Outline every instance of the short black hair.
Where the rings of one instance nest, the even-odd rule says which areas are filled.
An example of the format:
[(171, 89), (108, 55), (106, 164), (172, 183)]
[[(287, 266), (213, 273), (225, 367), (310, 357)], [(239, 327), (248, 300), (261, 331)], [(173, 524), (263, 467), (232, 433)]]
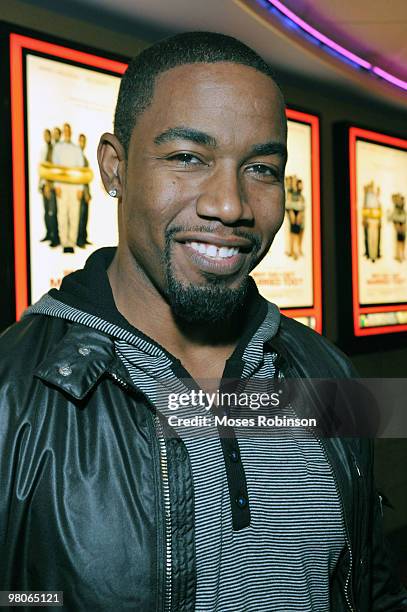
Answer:
[(176, 35), (158, 42), (144, 50), (132, 60), (122, 78), (116, 108), (114, 122), (114, 132), (124, 148), (127, 156), (130, 140), (137, 118), (149, 105), (153, 97), (156, 77), (162, 73), (177, 66), (195, 63), (206, 63), (229, 62), (249, 66), (263, 73), (276, 82), (273, 70), (255, 51), (237, 39), (220, 33), (204, 32), (189, 32)]

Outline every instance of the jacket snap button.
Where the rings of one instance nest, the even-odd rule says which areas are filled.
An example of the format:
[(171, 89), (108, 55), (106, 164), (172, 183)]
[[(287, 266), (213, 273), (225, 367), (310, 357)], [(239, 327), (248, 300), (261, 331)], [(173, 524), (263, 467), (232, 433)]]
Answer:
[(59, 367), (58, 372), (63, 376), (68, 376), (72, 373), (72, 369), (69, 365), (66, 365)]
[(78, 353), (83, 356), (85, 356), (89, 355), (91, 351), (90, 350), (88, 347), (83, 346), (78, 349)]

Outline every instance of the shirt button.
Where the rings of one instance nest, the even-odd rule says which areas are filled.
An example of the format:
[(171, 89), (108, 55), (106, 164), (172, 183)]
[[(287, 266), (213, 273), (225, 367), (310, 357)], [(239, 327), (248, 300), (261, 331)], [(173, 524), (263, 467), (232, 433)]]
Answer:
[(85, 356), (89, 355), (91, 351), (90, 350), (88, 347), (84, 346), (83, 346), (78, 349), (78, 353), (83, 356)]
[(229, 455), (232, 462), (237, 463), (239, 460), (239, 454), (237, 450), (232, 450)]
[(58, 368), (59, 374), (60, 374), (65, 377), (71, 375), (72, 373), (72, 369), (69, 365), (65, 365)]
[(236, 499), (236, 503), (239, 508), (244, 509), (247, 505), (248, 501), (246, 497), (243, 495), (241, 495)]

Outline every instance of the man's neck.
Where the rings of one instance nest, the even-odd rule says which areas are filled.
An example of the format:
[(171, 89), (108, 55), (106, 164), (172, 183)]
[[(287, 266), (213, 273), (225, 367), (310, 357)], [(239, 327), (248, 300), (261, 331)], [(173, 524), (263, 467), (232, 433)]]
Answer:
[(107, 271), (116, 307), (128, 322), (158, 343), (182, 362), (190, 373), (201, 376), (200, 370), (207, 372), (208, 378), (221, 375), (226, 360), (234, 351), (246, 322), (242, 311), (220, 324), (188, 323), (178, 320), (174, 315), (169, 304), (135, 265), (128, 265), (122, 261), (118, 252)]

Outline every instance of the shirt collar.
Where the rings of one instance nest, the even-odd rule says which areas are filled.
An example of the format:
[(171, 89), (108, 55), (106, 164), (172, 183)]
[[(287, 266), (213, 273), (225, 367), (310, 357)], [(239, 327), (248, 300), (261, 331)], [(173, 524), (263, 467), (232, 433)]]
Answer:
[[(167, 356), (171, 355), (153, 340), (129, 323), (118, 310), (115, 304), (107, 273), (108, 268), (113, 259), (116, 249), (110, 247), (97, 250), (88, 259), (84, 268), (69, 275), (64, 278), (60, 290), (52, 289), (48, 294), (53, 298), (73, 308), (83, 311), (126, 331), (135, 338), (161, 349)], [(280, 322), (280, 313), (278, 307), (264, 299), (259, 293), (254, 281), (250, 276), (249, 297), (247, 304), (248, 310), (244, 329), (230, 361), (252, 362), (253, 367), (263, 359), (264, 344), (275, 336), (278, 330)]]

